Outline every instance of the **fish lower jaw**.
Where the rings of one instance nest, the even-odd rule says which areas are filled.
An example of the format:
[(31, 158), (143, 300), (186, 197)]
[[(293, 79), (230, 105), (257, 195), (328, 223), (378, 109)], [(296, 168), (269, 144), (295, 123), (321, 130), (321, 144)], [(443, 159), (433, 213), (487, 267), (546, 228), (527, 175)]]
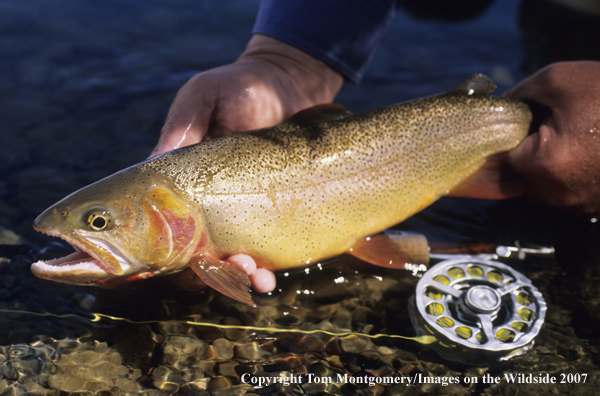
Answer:
[[(46, 234), (59, 237), (70, 244), (74, 248), (75, 252), (64, 257), (46, 261), (41, 260), (32, 264), (31, 271), (38, 277), (44, 279), (65, 283), (84, 285), (90, 285), (99, 282), (103, 282), (119, 276), (115, 274), (97, 257), (84, 247), (79, 245), (74, 242), (69, 240), (62, 235), (54, 235), (47, 233)], [(128, 270), (130, 266), (129, 262), (117, 252), (115, 248), (110, 245), (90, 238), (92, 242), (109, 252), (119, 263), (122, 272), (123, 269)]]
[(92, 280), (103, 280), (111, 276), (109, 273), (103, 269), (101, 265), (97, 260), (78, 248), (76, 252), (64, 257), (47, 261), (38, 261), (32, 264), (31, 271), (39, 278), (51, 280), (66, 283), (84, 284)]
[[(110, 244), (99, 239), (91, 237), (86, 237), (87, 241), (92, 243), (95, 247), (80, 242), (76, 239), (56, 230), (48, 229), (34, 224), (33, 228), (37, 231), (53, 237), (57, 237), (70, 244), (76, 252), (62, 258), (46, 261), (39, 261), (33, 264), (31, 268), (32, 272), (37, 276), (41, 278), (65, 283), (88, 284), (95, 281), (103, 281), (110, 278), (119, 277), (130, 272), (132, 267), (131, 263), (121, 254), (117, 248)], [(106, 265), (97, 254), (92, 251), (97, 248), (109, 254), (116, 260), (117, 265)], [(71, 278), (75, 273), (81, 278), (74, 281), (70, 281), (62, 280), (67, 276)]]

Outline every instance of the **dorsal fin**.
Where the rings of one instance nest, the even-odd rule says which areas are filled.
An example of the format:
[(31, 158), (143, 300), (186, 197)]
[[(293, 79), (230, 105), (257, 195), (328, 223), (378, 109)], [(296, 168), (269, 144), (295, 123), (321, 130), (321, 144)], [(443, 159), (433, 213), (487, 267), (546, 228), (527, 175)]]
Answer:
[(302, 110), (288, 118), (285, 122), (305, 124), (308, 123), (313, 123), (331, 121), (335, 121), (351, 115), (351, 113), (342, 105), (334, 103), (327, 103), (318, 105)]
[(474, 74), (468, 78), (456, 88), (449, 93), (455, 94), (466, 95), (480, 94), (484, 95), (488, 94), (492, 92), (496, 89), (496, 85), (493, 80), (489, 77), (483, 74)]

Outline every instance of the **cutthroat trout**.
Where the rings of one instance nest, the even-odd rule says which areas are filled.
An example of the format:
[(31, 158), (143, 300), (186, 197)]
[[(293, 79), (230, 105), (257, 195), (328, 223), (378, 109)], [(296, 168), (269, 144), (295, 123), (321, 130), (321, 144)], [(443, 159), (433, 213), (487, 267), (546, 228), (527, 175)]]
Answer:
[(71, 194), (42, 213), (34, 222), (35, 230), (64, 239), (75, 247), (76, 252), (64, 258), (32, 264), (32, 271), (39, 277), (66, 283), (100, 285), (177, 272), (189, 266), (210, 286), (235, 299), (252, 304), (248, 277), (245, 272), (221, 259), (240, 252), (252, 256), (260, 267), (276, 270), (297, 268), (347, 252), (378, 265), (402, 267), (414, 258), (385, 238), (370, 237), (418, 212), (474, 174), (491, 155), (513, 149), (526, 135), (532, 118), (528, 106), (516, 100), (487, 96), (495, 87), (490, 78), (475, 74), (454, 90), (444, 94), (356, 115), (349, 115), (341, 106), (325, 105), (305, 110), (276, 126), (220, 138), (172, 151), (128, 168)]

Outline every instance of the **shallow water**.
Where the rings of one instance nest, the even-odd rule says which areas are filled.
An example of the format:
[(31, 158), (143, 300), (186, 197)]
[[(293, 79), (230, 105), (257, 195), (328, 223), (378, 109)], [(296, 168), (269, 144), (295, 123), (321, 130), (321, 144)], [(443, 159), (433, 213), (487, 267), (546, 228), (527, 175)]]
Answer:
[[(0, 1), (0, 171), (0, 309), (14, 312), (0, 312), (0, 394), (179, 394), (468, 394), (472, 393), (501, 394), (556, 392), (563, 394), (592, 394), (598, 385), (598, 338), (594, 331), (600, 325), (598, 279), (597, 223), (564, 215), (520, 199), (497, 202), (445, 198), (398, 227), (427, 234), (430, 240), (456, 243), (533, 244), (557, 247), (556, 259), (533, 258), (509, 263), (533, 280), (548, 302), (547, 320), (532, 350), (503, 364), (480, 361), (471, 366), (447, 360), (416, 342), (390, 338), (371, 339), (355, 334), (339, 336), (208, 327), (176, 320), (228, 325), (415, 336), (407, 309), (418, 279), (406, 272), (377, 270), (346, 258), (314, 270), (279, 277), (275, 296), (258, 296), (259, 309), (251, 309), (209, 291), (192, 294), (177, 289), (168, 279), (153, 279), (108, 289), (67, 286), (34, 278), (28, 268), (33, 261), (70, 251), (64, 243), (35, 233), (30, 223), (43, 209), (76, 189), (144, 159), (153, 147), (176, 89), (197, 72), (233, 61), (247, 43), (258, 1), (102, 1), (31, 0), (26, 2)], [(523, 77), (522, 36), (516, 25), (517, 1), (500, 1), (476, 20), (458, 23), (417, 21), (399, 14), (376, 54), (368, 74), (359, 86), (345, 86), (337, 99), (354, 113), (451, 89), (473, 73), (482, 72), (494, 77), (501, 93)], [(478, 377), (479, 384), (368, 386), (339, 383), (276, 384), (257, 389), (241, 381), (245, 372), (258, 377), (315, 374), (318, 378), (347, 374), (357, 377), (397, 376)], [(586, 384), (532, 385), (482, 384), (482, 375), (511, 372), (589, 375)], [(92, 323), (93, 312), (130, 320), (104, 319)], [(15, 311), (52, 314), (40, 316)]]

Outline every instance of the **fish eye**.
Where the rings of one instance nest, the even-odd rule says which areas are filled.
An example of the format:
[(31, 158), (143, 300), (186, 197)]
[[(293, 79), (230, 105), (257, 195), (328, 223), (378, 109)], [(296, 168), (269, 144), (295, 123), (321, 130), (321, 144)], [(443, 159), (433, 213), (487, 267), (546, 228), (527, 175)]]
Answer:
[(91, 212), (88, 216), (86, 221), (88, 226), (95, 231), (101, 231), (107, 228), (107, 227), (111, 221), (111, 217), (109, 212), (105, 210), (98, 210)]

